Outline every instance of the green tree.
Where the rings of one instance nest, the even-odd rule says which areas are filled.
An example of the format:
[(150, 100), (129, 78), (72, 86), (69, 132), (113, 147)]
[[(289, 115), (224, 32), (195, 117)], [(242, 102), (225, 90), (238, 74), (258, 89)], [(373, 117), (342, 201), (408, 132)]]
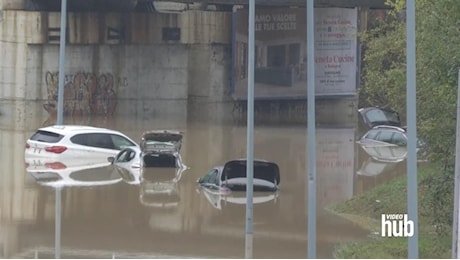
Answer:
[[(460, 65), (460, 2), (456, 0), (433, 1), (429, 0), (416, 0), (416, 50), (417, 124), (418, 138), (424, 141), (428, 147), (429, 159), (442, 165), (442, 169), (430, 180), (422, 184), (422, 188), (426, 191), (423, 195), (422, 202), (429, 209), (421, 214), (433, 214), (439, 233), (449, 232), (449, 227), (452, 223), (453, 197), (456, 115), (458, 72)], [(360, 106), (378, 105), (395, 109), (405, 118), (406, 110), (406, 29), (405, 18), (400, 16), (404, 12), (405, 0), (395, 0), (392, 4), (394, 8), (385, 19), (361, 36), (365, 47), (365, 53), (363, 59), (362, 85), (360, 91)]]
[[(417, 114), (418, 136), (427, 143), (432, 160), (442, 160), (446, 167), (453, 163), (453, 159), (455, 144), (456, 100), (458, 71), (460, 63), (460, 2), (453, 0), (434, 1), (428, 0), (416, 0), (416, 20), (417, 100)], [(403, 119), (405, 118), (406, 106), (406, 28), (404, 16), (405, 1), (397, 0), (391, 3), (394, 9), (388, 12), (388, 16), (374, 28), (366, 32), (361, 36), (366, 50), (363, 60), (362, 86), (360, 90), (360, 106), (378, 105), (384, 107), (390, 107), (400, 112)]]

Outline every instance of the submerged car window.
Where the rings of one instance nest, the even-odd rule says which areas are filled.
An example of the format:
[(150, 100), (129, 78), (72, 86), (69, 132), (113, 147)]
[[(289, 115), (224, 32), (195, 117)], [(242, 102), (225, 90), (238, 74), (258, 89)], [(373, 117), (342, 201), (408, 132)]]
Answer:
[(212, 170), (206, 174), (203, 178), (203, 182), (208, 183), (217, 183), (217, 178), (218, 180), (217, 175), (218, 171), (215, 169)]
[(218, 176), (218, 172), (217, 170), (215, 171), (211, 174), (209, 179), (209, 183), (218, 184), (218, 180), (217, 176), (218, 178), (217, 174)]
[(39, 130), (34, 134), (31, 136), (30, 140), (38, 141), (43, 142), (52, 143), (56, 143), (60, 141), (63, 137), (63, 135), (51, 132)]
[(81, 145), (86, 145), (84, 146), (88, 145), (88, 143), (87, 138), (88, 134), (80, 134), (76, 135), (70, 138), (70, 141), (73, 143)]
[(377, 137), (377, 140), (380, 141), (390, 143), (392, 143), (392, 138), (393, 132), (391, 131), (381, 131)]
[(129, 140), (124, 137), (123, 137), (119, 135), (111, 134), (113, 135), (110, 135), (112, 143), (113, 143), (114, 147), (114, 149), (120, 150), (129, 146), (134, 146), (136, 145)]
[(376, 139), (376, 137), (379, 132), (380, 131), (375, 130), (371, 130), (371, 132), (370, 130), (366, 136), (366, 138), (371, 139)]
[(117, 162), (128, 162), (129, 160), (129, 158), (130, 150), (128, 149), (121, 151), (119, 155), (117, 156), (116, 161)]
[(74, 136), (70, 139), (73, 143), (88, 146), (107, 149), (115, 149), (112, 140), (108, 134), (100, 133), (90, 133), (88, 134), (79, 134)]
[(400, 146), (404, 146), (407, 145), (407, 141), (405, 135), (401, 133), (395, 133), (393, 137), (393, 139), (392, 143)]

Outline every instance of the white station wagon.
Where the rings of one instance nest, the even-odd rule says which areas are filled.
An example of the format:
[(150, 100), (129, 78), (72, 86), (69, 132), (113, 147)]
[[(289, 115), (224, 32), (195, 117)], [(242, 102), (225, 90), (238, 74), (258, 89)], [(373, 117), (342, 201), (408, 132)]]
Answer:
[(131, 146), (138, 146), (134, 141), (125, 135), (117, 131), (108, 129), (89, 126), (69, 125), (55, 125), (38, 129), (26, 142), (25, 153), (25, 158), (35, 157), (52, 159), (50, 158), (72, 158), (75, 160), (83, 160), (88, 163), (89, 161), (94, 162), (107, 162), (107, 157), (117, 155), (123, 148)]

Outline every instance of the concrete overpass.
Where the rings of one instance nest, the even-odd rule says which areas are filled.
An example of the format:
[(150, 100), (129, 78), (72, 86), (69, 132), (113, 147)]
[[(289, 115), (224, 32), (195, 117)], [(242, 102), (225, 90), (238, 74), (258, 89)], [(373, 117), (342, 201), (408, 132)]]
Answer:
[[(249, 0), (158, 0), (88, 0), (84, 1), (78, 0), (68, 0), (68, 11), (121, 11), (125, 12), (134, 11), (139, 11), (148, 12), (155, 11), (155, 3), (173, 3), (190, 5), (198, 8), (204, 10), (210, 5), (217, 6), (217, 10), (231, 10), (234, 5), (247, 5)], [(61, 0), (1, 0), (0, 3), (3, 1), (3, 9), (9, 10), (52, 11), (60, 11), (60, 4)], [(386, 0), (315, 0), (315, 7), (361, 7), (373, 9), (387, 9)], [(306, 0), (256, 0), (256, 4), (262, 6), (306, 6)]]
[[(232, 81), (235, 76), (235, 54), (232, 28), (235, 20), (231, 11), (234, 6), (245, 5), (249, 0), (177, 0), (171, 3), (183, 4), (192, 9), (174, 13), (155, 12), (155, 4), (172, 2), (164, 0), (68, 0), (66, 79), (65, 108), (67, 115), (75, 115), (74, 111), (84, 115), (105, 114), (103, 115), (173, 117), (186, 120), (192, 117), (206, 118), (210, 120), (232, 120), (244, 112), (244, 107), (234, 107), (236, 102), (232, 94)], [(7, 62), (0, 64), (0, 112), (7, 124), (26, 124), (24, 115), (41, 118), (51, 114), (57, 96), (60, 23), (60, 0), (0, 0), (0, 54)], [(261, 111), (269, 111), (269, 118), (274, 118), (271, 110), (290, 121), (306, 120), (304, 96), (298, 95), (298, 101), (280, 101), (277, 107), (269, 100), (270, 109), (260, 100)], [(318, 103), (317, 113), (333, 114), (346, 121), (354, 121), (355, 100), (343, 101), (343, 97), (340, 102)], [(386, 8), (383, 0), (315, 0), (316, 7), (345, 7), (360, 6), (359, 13), (371, 8)], [(256, 0), (259, 5), (278, 7), (282, 5), (303, 6), (306, 0)], [(297, 64), (300, 69), (304, 48), (300, 46)], [(331, 109), (345, 112), (341, 115), (331, 113)], [(298, 25), (304, 25), (303, 18), (299, 18)], [(81, 98), (77, 98), (77, 91), (84, 92), (79, 94)]]

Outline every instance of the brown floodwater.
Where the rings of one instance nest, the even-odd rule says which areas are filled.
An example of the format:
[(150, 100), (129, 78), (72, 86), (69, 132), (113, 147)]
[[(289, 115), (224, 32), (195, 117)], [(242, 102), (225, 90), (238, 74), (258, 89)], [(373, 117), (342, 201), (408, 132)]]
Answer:
[[(237, 195), (228, 198), (211, 195), (197, 189), (196, 180), (214, 166), (222, 165), (228, 160), (246, 157), (246, 127), (229, 124), (178, 122), (172, 120), (116, 118), (111, 119), (75, 120), (65, 119), (67, 124), (87, 124), (117, 129), (139, 142), (142, 132), (153, 129), (175, 129), (185, 132), (182, 153), (183, 162), (190, 168), (182, 173), (180, 181), (171, 188), (172, 192), (158, 196), (145, 196), (148, 184), (136, 182), (118, 175), (108, 169), (86, 169), (78, 178), (82, 181), (95, 181), (114, 180), (111, 184), (81, 187), (66, 187), (56, 190), (36, 182), (32, 175), (27, 172), (24, 161), (24, 144), (28, 137), (41, 125), (53, 123), (33, 120), (23, 128), (12, 127), (0, 130), (1, 150), (0, 163), (2, 170), (0, 176), (0, 258), (54, 258), (57, 250), (63, 258), (245, 258), (245, 234), (246, 206)], [(256, 126), (255, 130), (254, 150), (256, 158), (273, 161), (279, 165), (281, 177), (279, 193), (259, 203), (255, 203), (253, 209), (253, 258), (307, 258), (307, 182), (306, 127), (292, 126)], [(327, 206), (353, 197), (379, 184), (404, 173), (404, 164), (383, 162), (372, 159), (356, 143), (356, 129), (352, 127), (317, 127), (317, 258), (332, 258), (336, 244), (370, 239), (368, 231), (325, 210)], [(56, 205), (63, 211), (58, 221), (60, 228), (56, 231)], [(263, 199), (265, 194), (255, 193)]]

